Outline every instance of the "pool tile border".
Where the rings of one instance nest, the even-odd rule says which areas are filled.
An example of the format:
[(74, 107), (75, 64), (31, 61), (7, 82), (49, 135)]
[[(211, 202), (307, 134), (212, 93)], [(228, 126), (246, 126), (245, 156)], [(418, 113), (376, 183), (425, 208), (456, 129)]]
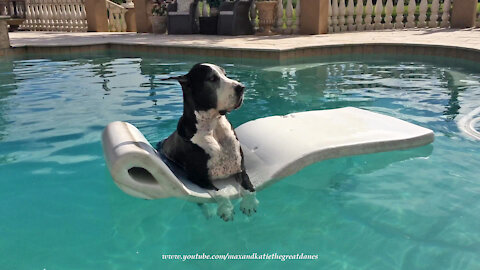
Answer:
[(387, 43), (342, 44), (306, 46), (289, 49), (270, 49), (272, 48), (261, 49), (218, 47), (195, 46), (177, 45), (179, 46), (169, 45), (135, 44), (120, 43), (107, 43), (58, 46), (51, 45), (47, 46), (29, 45), (14, 47), (4, 50), (0, 50), (0, 57), (4, 57), (28, 55), (38, 55), (47, 56), (59, 54), (96, 53), (108, 50), (113, 50), (131, 53), (149, 53), (163, 55), (185, 55), (245, 59), (261, 59), (278, 61), (280, 62), (295, 59), (300, 59), (319, 56), (325, 56), (346, 55), (350, 54), (359, 55), (384, 54), (393, 55), (416, 55), (437, 56), (467, 60), (476, 62), (480, 62), (480, 50), (471, 48), (430, 44), (409, 44)]

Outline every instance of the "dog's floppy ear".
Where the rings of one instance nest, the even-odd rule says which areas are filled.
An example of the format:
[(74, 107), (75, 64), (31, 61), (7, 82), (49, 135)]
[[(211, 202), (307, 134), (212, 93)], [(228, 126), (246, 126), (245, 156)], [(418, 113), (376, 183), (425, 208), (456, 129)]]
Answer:
[(172, 77), (161, 79), (162, 81), (171, 80), (177, 80), (181, 85), (185, 84), (189, 82), (188, 77), (185, 75), (180, 76)]

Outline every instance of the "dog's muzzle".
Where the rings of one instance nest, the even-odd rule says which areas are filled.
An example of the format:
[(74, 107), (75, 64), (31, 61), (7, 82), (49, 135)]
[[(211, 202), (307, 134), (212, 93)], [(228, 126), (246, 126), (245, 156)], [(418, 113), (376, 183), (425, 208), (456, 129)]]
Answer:
[(234, 109), (236, 109), (240, 107), (242, 105), (244, 96), (243, 95), (245, 90), (245, 86), (241, 84), (235, 86), (235, 91), (238, 97), (238, 101), (236, 105), (235, 104)]
[(244, 90), (245, 90), (245, 86), (243, 84), (239, 84), (237, 85), (236, 85), (234, 89), (236, 90), (234, 91), (238, 94), (236, 95), (243, 96)]

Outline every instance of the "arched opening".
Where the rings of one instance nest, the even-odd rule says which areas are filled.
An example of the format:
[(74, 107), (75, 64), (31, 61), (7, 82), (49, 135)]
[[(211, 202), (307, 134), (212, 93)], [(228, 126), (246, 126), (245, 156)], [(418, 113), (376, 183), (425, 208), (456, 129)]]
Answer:
[(143, 168), (139, 167), (133, 167), (128, 170), (129, 175), (135, 180), (135, 181), (146, 184), (157, 184), (157, 182), (151, 173), (147, 170)]

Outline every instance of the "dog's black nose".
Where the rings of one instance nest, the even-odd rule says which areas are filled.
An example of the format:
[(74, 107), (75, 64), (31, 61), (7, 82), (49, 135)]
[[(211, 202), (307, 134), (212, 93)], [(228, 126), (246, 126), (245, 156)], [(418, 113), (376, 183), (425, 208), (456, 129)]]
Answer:
[(244, 94), (243, 93), (245, 89), (245, 86), (243, 84), (239, 84), (235, 86), (235, 89), (236, 93), (240, 94)]

